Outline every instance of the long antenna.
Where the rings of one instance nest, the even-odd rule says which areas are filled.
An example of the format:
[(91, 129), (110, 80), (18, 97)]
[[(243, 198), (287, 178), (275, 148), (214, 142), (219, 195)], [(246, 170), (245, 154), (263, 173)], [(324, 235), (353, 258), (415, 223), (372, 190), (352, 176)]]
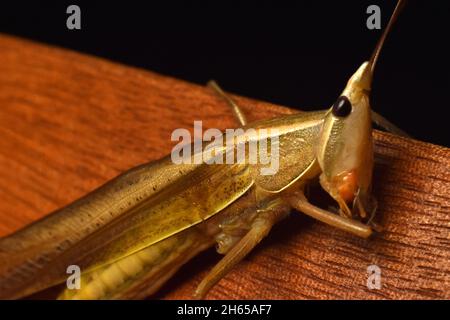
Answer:
[(407, 1), (408, 0), (399, 0), (396, 6), (387, 26), (378, 42), (372, 55), (369, 62), (371, 66), (371, 73), (373, 74), (374, 69), (378, 59), (380, 53), (385, 41), (400, 13)]

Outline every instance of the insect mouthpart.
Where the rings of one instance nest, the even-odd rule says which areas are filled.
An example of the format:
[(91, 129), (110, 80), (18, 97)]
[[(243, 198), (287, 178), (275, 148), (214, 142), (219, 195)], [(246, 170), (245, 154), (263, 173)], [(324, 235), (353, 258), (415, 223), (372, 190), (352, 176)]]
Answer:
[(369, 223), (373, 219), (376, 208), (376, 202), (367, 192), (367, 190), (362, 190), (359, 183), (359, 176), (356, 169), (352, 169), (341, 173), (332, 178), (331, 183), (335, 191), (335, 199), (339, 204), (341, 213), (348, 216), (350, 218)]
[(333, 178), (333, 184), (336, 186), (339, 197), (347, 203), (352, 203), (354, 200), (358, 191), (358, 178), (356, 170), (351, 170), (342, 173), (338, 175)]

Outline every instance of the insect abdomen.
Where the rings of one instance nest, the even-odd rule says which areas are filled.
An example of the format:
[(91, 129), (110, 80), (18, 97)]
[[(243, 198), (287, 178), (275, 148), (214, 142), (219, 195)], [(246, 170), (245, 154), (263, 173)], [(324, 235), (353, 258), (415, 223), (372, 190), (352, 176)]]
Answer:
[(168, 238), (108, 265), (82, 275), (80, 289), (66, 289), (60, 294), (59, 299), (82, 299), (141, 298), (146, 297), (154, 292), (182, 265), (186, 262), (194, 255), (212, 245), (213, 241), (205, 238), (203, 234), (194, 228)]

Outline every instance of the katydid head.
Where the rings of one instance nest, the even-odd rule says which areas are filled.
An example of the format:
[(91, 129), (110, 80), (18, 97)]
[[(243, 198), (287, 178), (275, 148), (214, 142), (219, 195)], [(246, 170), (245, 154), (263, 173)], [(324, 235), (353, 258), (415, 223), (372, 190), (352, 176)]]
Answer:
[(387, 27), (379, 41), (370, 60), (361, 65), (349, 80), (345, 88), (339, 97), (327, 113), (325, 117), (316, 152), (317, 159), (322, 171), (320, 182), (325, 191), (329, 193), (337, 202), (340, 208), (340, 213), (348, 217), (354, 217), (365, 218), (371, 216), (375, 209), (374, 203), (370, 197), (373, 165), (373, 149), (371, 119), (370, 94), (374, 68), (385, 39), (399, 13), (404, 1), (399, 0)]
[[(322, 186), (338, 203), (342, 213), (349, 217), (353, 217), (356, 212), (362, 217), (366, 217), (370, 192), (373, 164), (372, 130), (371, 125), (371, 112), (369, 96), (372, 77), (371, 66), (369, 62), (364, 62), (350, 79), (342, 93), (327, 113), (323, 124), (317, 151), (317, 158), (322, 171), (320, 182)], [(348, 208), (351, 203), (352, 209)]]

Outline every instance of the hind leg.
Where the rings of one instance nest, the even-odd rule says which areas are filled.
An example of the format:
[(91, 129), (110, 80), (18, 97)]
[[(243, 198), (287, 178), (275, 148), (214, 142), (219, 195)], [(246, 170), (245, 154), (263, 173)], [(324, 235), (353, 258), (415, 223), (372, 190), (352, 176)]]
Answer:
[(211, 88), (221, 97), (225, 100), (232, 110), (233, 114), (241, 126), (246, 126), (247, 122), (244, 112), (242, 110), (231, 97), (224, 92), (214, 80), (210, 80), (207, 84), (207, 86)]

